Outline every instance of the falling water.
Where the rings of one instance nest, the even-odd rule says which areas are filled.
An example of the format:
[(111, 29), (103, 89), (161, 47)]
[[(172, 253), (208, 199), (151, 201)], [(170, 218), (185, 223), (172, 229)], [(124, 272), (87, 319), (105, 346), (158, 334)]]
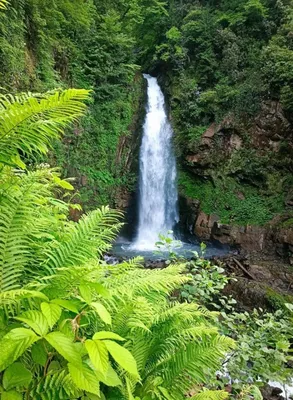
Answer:
[(139, 218), (138, 233), (135, 242), (132, 247), (139, 250), (153, 250), (158, 239), (158, 234), (165, 234), (173, 228), (178, 219), (177, 200), (178, 196), (177, 192), (176, 175), (176, 162), (172, 147), (172, 138), (173, 132), (165, 110), (164, 96), (158, 84), (157, 79), (145, 74), (144, 77), (147, 81), (148, 85), (148, 99), (145, 122), (143, 128), (143, 134), (140, 155), (140, 179)]

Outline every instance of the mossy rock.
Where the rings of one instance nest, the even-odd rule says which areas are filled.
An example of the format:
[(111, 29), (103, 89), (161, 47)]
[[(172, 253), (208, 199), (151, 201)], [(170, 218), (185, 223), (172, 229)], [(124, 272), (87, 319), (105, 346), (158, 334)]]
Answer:
[(266, 299), (270, 307), (273, 311), (280, 310), (288, 311), (288, 309), (285, 304), (288, 303), (293, 303), (293, 295), (285, 294), (283, 294), (275, 290), (270, 287), (268, 287), (266, 291)]

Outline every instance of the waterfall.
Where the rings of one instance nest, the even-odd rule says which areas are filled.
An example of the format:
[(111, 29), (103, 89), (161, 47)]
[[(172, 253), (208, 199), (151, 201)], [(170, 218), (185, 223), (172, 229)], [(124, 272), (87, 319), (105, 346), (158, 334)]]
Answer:
[(139, 220), (137, 237), (132, 247), (139, 250), (151, 250), (155, 248), (155, 244), (158, 240), (158, 234), (167, 234), (174, 226), (178, 219), (177, 202), (178, 198), (176, 176), (176, 162), (172, 146), (172, 138), (173, 132), (165, 110), (165, 105), (164, 96), (158, 84), (157, 79), (144, 73), (144, 77), (147, 81), (148, 87), (147, 91), (148, 99), (146, 110), (146, 117), (144, 123), (139, 165), (140, 169), (139, 184)]

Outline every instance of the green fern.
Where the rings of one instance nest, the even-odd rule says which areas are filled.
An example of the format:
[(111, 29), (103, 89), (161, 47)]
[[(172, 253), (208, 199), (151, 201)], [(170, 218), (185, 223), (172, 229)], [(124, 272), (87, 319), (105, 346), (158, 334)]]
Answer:
[(229, 397), (229, 393), (224, 391), (219, 391), (205, 390), (201, 392), (190, 398), (190, 400), (224, 400), (228, 398)]
[[(221, 361), (234, 345), (233, 340), (220, 335), (214, 325), (214, 319), (216, 314), (194, 304), (182, 303), (168, 303), (167, 296), (189, 279), (180, 273), (185, 269), (184, 265), (173, 265), (163, 270), (150, 271), (133, 267), (129, 264), (123, 274), (119, 265), (114, 267), (96, 264), (95, 267), (69, 268), (57, 270), (51, 285), (62, 283), (63, 290), (68, 294), (73, 291), (75, 278), (79, 284), (82, 280), (88, 287), (97, 280), (103, 284), (111, 294), (110, 298), (104, 298), (92, 291), (91, 296), (97, 296), (111, 314), (112, 318), (111, 330), (117, 333), (122, 337), (127, 338), (126, 346), (134, 356), (141, 379), (140, 383), (132, 375), (127, 375), (121, 370), (120, 379), (125, 382), (121, 394), (123, 399), (130, 398), (129, 391), (133, 397), (137, 396), (142, 398), (152, 393), (153, 399), (167, 399), (169, 394), (171, 399), (185, 399), (184, 394), (196, 385), (206, 382), (209, 376), (213, 377), (216, 371), (221, 366)], [(84, 334), (90, 330), (96, 331), (105, 330), (106, 326), (94, 313), (88, 314), (89, 322)], [(46, 292), (50, 294), (50, 278)], [(66, 281), (70, 290), (65, 290)]]
[(14, 290), (19, 288), (21, 283), (21, 278), (25, 267), (33, 257), (30, 251), (31, 246), (29, 234), (33, 229), (36, 215), (35, 211), (36, 205), (40, 203), (45, 196), (49, 194), (48, 186), (36, 179), (35, 174), (24, 175), (19, 179), (4, 180), (5, 185), (0, 192), (0, 211), (1, 215), (0, 226), (0, 292)]
[(8, 0), (0, 0), (0, 10), (6, 9), (7, 5), (8, 5)]
[(70, 225), (66, 236), (63, 241), (52, 240), (48, 248), (43, 249), (45, 258), (42, 264), (47, 271), (51, 272), (58, 268), (73, 265), (82, 265), (90, 259), (100, 256), (108, 250), (117, 233), (121, 226), (117, 221), (120, 214), (111, 210), (107, 206), (100, 209), (96, 210), (81, 218), (80, 223), (74, 223)]
[(59, 136), (61, 131), (72, 122), (77, 120), (85, 111), (86, 107), (84, 102), (89, 96), (89, 92), (85, 90), (70, 89), (60, 92), (58, 91), (43, 98), (32, 96), (13, 97), (10, 95), (6, 97), (2, 95), (0, 111), (0, 162), (8, 165), (25, 167), (19, 157), (19, 150), (25, 155), (31, 155), (35, 153), (46, 153), (51, 144), (51, 140)]
[(50, 371), (48, 375), (43, 378), (36, 384), (35, 381), (31, 388), (30, 397), (35, 400), (58, 400), (56, 399), (65, 400), (78, 398), (82, 395), (82, 391), (77, 389), (73, 383), (71, 378), (67, 371), (63, 369), (64, 370), (54, 370)]

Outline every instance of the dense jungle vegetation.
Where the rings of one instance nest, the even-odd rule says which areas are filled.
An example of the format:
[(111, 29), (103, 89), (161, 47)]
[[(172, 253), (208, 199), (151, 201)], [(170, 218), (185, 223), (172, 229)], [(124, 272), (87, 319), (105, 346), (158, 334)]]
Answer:
[[(112, 266), (105, 263), (103, 258), (122, 225), (122, 214), (106, 205), (116, 206), (123, 192), (134, 189), (136, 176), (135, 165), (131, 160), (144, 100), (141, 70), (148, 70), (159, 74), (166, 91), (175, 128), (178, 156), (183, 157), (198, 146), (200, 136), (212, 122), (219, 122), (229, 114), (240, 124), (245, 124), (257, 114), (264, 100), (279, 100), (289, 121), (293, 113), (292, 74), (293, 53), (292, 30), (293, 13), (291, 0), (186, 1), (128, 0), (0, 0), (0, 369), (0, 395), (2, 400), (56, 400), (60, 399), (125, 400), (224, 400), (230, 397), (240, 400), (261, 399), (260, 387), (271, 381), (290, 383), (292, 372), (291, 340), (292, 339), (292, 304), (272, 305), (270, 309), (250, 312), (238, 309), (235, 300), (222, 292), (229, 280), (223, 268), (204, 259), (204, 253), (187, 262), (172, 252), (166, 269), (148, 270), (143, 268), (142, 259), (138, 258)], [(250, 190), (261, 213), (262, 223), (283, 207), (270, 205), (269, 188), (265, 184)], [(287, 152), (278, 170), (257, 159), (266, 179), (282, 177), (280, 193), (290, 185)], [(183, 161), (182, 190), (193, 196), (190, 172)], [(71, 216), (82, 208), (87, 211), (76, 223)], [(162, 238), (164, 247), (170, 245), (169, 238)], [(242, 220), (249, 222), (250, 215), (242, 214)], [(74, 177), (79, 196), (74, 192)]]
[[(282, 138), (280, 151), (276, 154), (268, 149), (264, 151), (250, 144), (249, 121), (260, 111), (262, 103), (268, 100), (280, 101), (287, 118), (292, 122), (293, 101), (292, 86), (293, 82), (292, 69), (293, 56), (292, 43), (292, 0), (191, 1), (177, 0), (162, 2), (155, 0), (111, 1), (81, 1), (11, 0), (8, 8), (0, 17), (0, 85), (10, 92), (29, 91), (36, 92), (69, 87), (94, 89), (89, 113), (66, 136), (62, 143), (56, 143), (54, 152), (50, 156), (50, 165), (62, 166), (64, 176), (77, 178), (76, 184), (79, 189), (83, 205), (88, 209), (107, 204), (117, 206), (124, 193), (134, 190), (137, 173), (136, 165), (131, 161), (131, 152), (137, 152), (132, 133), (138, 134), (138, 124), (143, 106), (141, 70), (159, 73), (169, 99), (181, 168), (180, 185), (182, 194), (201, 200), (205, 212), (216, 211), (225, 222), (262, 224), (284, 209), (284, 200), (292, 185), (292, 169), (289, 137)], [(223, 156), (223, 149), (219, 147), (210, 152), (204, 177), (191, 169), (184, 156), (201, 150), (199, 141), (202, 134), (213, 122), (219, 123), (226, 119), (233, 121), (231, 129), (235, 126), (245, 145), (230, 157)], [(235, 194), (242, 190), (245, 198), (242, 202)], [(216, 201), (212, 194), (214, 188), (217, 192)], [(236, 216), (228, 209), (237, 209)]]

